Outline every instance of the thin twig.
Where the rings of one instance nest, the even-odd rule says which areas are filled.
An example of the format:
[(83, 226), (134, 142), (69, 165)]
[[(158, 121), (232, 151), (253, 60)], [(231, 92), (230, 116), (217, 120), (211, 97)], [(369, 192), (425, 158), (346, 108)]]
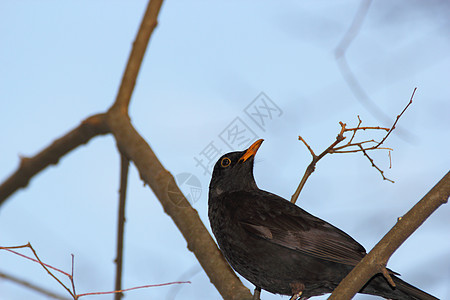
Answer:
[[(0, 249), (2, 249), (13, 253), (17, 255), (32, 261), (39, 263), (49, 275), (53, 278), (75, 299), (75, 295), (74, 294), (67, 286), (62, 283), (60, 279), (53, 274), (50, 270), (51, 269), (52, 269), (61, 273), (71, 278), (70, 274), (67, 273), (61, 270), (42, 262), (41, 260), (34, 249), (30, 243), (27, 243), (27, 244), (19, 246), (9, 247), (0, 247)], [(32, 252), (35, 257), (35, 259), (32, 258), (12, 250), (10, 249), (19, 249), (22, 248), (29, 248)]]
[(391, 152), (393, 151), (388, 151), (389, 163), (389, 169), (393, 168), (392, 167), (392, 161)]
[[(201, 272), (202, 272), (202, 268), (199, 264), (195, 263), (195, 265), (194, 265), (185, 272), (181, 273), (178, 278), (183, 278), (189, 279), (188, 281), (192, 280), (192, 278)], [(166, 296), (166, 300), (173, 300), (183, 298), (182, 296), (178, 297), (178, 295), (182, 289), (184, 285), (180, 285), (176, 286), (173, 286), (169, 291)]]
[(313, 150), (307, 142), (300, 136), (297, 138), (304, 143), (304, 144), (310, 152), (313, 158), (317, 156), (316, 155)]
[[(361, 146), (370, 143), (376, 144), (374, 146), (370, 146), (366, 148), (363, 148), (367, 151), (374, 150), (386, 150), (393, 151), (393, 149), (388, 147), (379, 147), (376, 145), (380, 142), (378, 142), (372, 139), (373, 140), (368, 140), (355, 143), (348, 143), (342, 146), (337, 147), (333, 148), (331, 152), (329, 153), (351, 153), (358, 152), (360, 151), (359, 146)], [(348, 150), (341, 150), (347, 148), (351, 148), (353, 147), (358, 147), (358, 149)]]
[(67, 276), (69, 276), (71, 275), (59, 269), (52, 266), (38, 261), (38, 260), (28, 256), (20, 253), (11, 249), (30, 248), (31, 244), (28, 243), (28, 244), (17, 246), (8, 247), (0, 246), (0, 250), (5, 250), (19, 256), (37, 263), (43, 264), (43, 265), (60, 273)]
[(73, 294), (76, 295), (75, 283), (74, 278), (74, 254), (71, 254), (71, 274), (69, 278), (71, 282)]
[(353, 140), (356, 135), (358, 128), (360, 128), (360, 126), (362, 122), (362, 120), (361, 120), (359, 115), (357, 115), (358, 120), (358, 124), (354, 131), (353, 132), (352, 137), (350, 139), (348, 143), (351, 144)]
[[(316, 155), (311, 146), (307, 143), (305, 139), (299, 136), (299, 140), (306, 146), (312, 157), (312, 161), (308, 166), (296, 190), (291, 198), (292, 204), (296, 202), (309, 176), (314, 172), (317, 162), (327, 154), (340, 153), (351, 153), (362, 152), (364, 156), (368, 159), (372, 166), (378, 170), (384, 180), (394, 183), (394, 181), (386, 177), (383, 170), (376, 165), (374, 161), (367, 152), (374, 150), (387, 150), (390, 158), (390, 153), (394, 149), (387, 147), (380, 147), (386, 140), (391, 133), (396, 127), (397, 123), (400, 118), (412, 103), (415, 92), (417, 88), (415, 88), (408, 103), (399, 115), (397, 115), (396, 119), (392, 126), (388, 128), (377, 126), (361, 126), (362, 120), (358, 114), (358, 122), (357, 127), (347, 128), (345, 123), (339, 122), (341, 129), (334, 142), (324, 151), (320, 155)], [(357, 142), (353, 142), (358, 132), (367, 130), (376, 131), (382, 130), (387, 132), (380, 142), (376, 142), (374, 139)], [(346, 138), (344, 134), (352, 131), (351, 137), (347, 143), (341, 146), (337, 145)], [(391, 165), (391, 159), (390, 161), (390, 167)]]
[(397, 123), (400, 118), (412, 103), (413, 101), (414, 96), (417, 89), (417, 87), (415, 87), (410, 98), (410, 100), (408, 103), (399, 115), (398, 114), (394, 123), (386, 135), (379, 143), (377, 146), (377, 147), (381, 145), (388, 137), (395, 128)]
[[(70, 295), (75, 298), (75, 294), (57, 277), (52, 273), (49, 269), (41, 260), (38, 256), (36, 252), (29, 242), (28, 244), (27, 244), (42, 267), (46, 270), (48, 274), (56, 280), (61, 286), (65, 288)], [(71, 275), (70, 278), (72, 281)]]
[[(170, 285), (175, 284), (192, 283), (189, 281), (181, 281), (149, 285), (135, 287), (119, 290), (104, 292), (95, 292), (80, 294), (77, 295), (75, 291), (74, 274), (74, 256), (72, 253), (72, 269), (71, 274), (69, 274), (48, 264), (43, 262), (39, 257), (37, 253), (30, 243), (24, 245), (7, 247), (0, 246), (0, 250), (5, 250), (12, 253), (37, 263), (41, 265), (45, 269), (49, 275), (57, 281), (71, 296), (75, 300), (79, 299), (80, 297), (92, 295), (117, 294), (137, 289), (140, 289), (152, 287), (156, 287)], [(65, 284), (50, 271), (50, 269), (54, 270), (68, 277), (71, 283), (72, 287), (72, 291)], [(20, 249), (22, 248), (28, 248), (32, 251), (35, 258), (32, 258), (11, 249)], [(28, 286), (27, 284), (23, 284), (24, 286)], [(36, 290), (40, 288), (32, 288)]]
[(342, 135), (345, 131), (345, 123), (340, 122), (341, 130), (337, 136), (335, 141), (324, 151), (318, 156), (317, 156), (305, 140), (299, 135), (299, 140), (301, 140), (306, 146), (310, 152), (312, 156), (312, 162), (308, 166), (303, 176), (301, 181), (292, 197), (291, 198), (291, 202), (294, 203), (296, 202), (299, 196), (301, 191), (310, 175), (314, 172), (317, 162), (333, 149), (335, 146), (346, 138)]
[(349, 128), (345, 130), (346, 132), (349, 131), (355, 131), (355, 132), (359, 130), (380, 130), (389, 131), (390, 129), (391, 128), (387, 128), (378, 126), (366, 126), (368, 127), (363, 127)]
[(55, 293), (49, 290), (43, 288), (32, 283), (22, 279), (6, 273), (0, 272), (0, 278), (11, 281), (15, 283), (25, 287), (36, 292), (51, 298), (61, 300), (70, 300), (70, 298)]
[[(121, 162), (120, 181), (119, 197), (118, 220), (117, 247), (116, 266), (116, 271), (115, 290), (121, 290), (122, 280), (123, 251), (124, 239), (125, 213), (125, 209), (127, 188), (127, 183), (129, 167), (129, 161), (127, 157), (122, 153), (120, 153)], [(115, 293), (115, 300), (119, 300), (123, 297), (123, 293)]]
[(383, 171), (375, 164), (373, 160), (367, 153), (365, 149), (361, 146), (360, 147), (360, 148), (363, 154), (367, 157), (370, 162), (372, 166), (378, 170), (382, 176), (383, 180), (386, 180), (390, 182), (395, 183), (394, 181), (386, 177), (385, 178), (384, 171)]
[(77, 295), (77, 299), (78, 298), (86, 296), (99, 295), (113, 294), (122, 293), (133, 290), (147, 288), (155, 287), (159, 287), (177, 284), (189, 284), (192, 282), (188, 281), (176, 281), (178, 282), (173, 282), (158, 284), (147, 285), (129, 288), (120, 290), (103, 292), (98, 292), (86, 293)]

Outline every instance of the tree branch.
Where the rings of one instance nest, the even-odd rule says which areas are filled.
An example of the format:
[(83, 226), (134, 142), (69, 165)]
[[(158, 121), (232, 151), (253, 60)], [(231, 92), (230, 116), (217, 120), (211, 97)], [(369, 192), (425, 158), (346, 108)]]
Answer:
[[(311, 154), (312, 160), (308, 166), (296, 190), (291, 198), (291, 202), (295, 203), (297, 200), (301, 191), (310, 175), (315, 171), (315, 167), (318, 161), (328, 154), (339, 153), (349, 153), (362, 152), (366, 158), (370, 161), (371, 165), (379, 171), (383, 179), (394, 183), (394, 181), (386, 177), (381, 169), (375, 164), (373, 160), (366, 151), (383, 149), (389, 151), (389, 159), (392, 148), (380, 147), (387, 139), (392, 132), (396, 127), (398, 121), (412, 103), (417, 88), (414, 88), (413, 92), (408, 103), (399, 115), (397, 115), (396, 119), (390, 128), (386, 128), (378, 126), (367, 126), (361, 127), (362, 121), (358, 114), (358, 123), (356, 127), (352, 128), (346, 128), (347, 124), (342, 122), (339, 122), (341, 129), (333, 143), (319, 155), (317, 156), (306, 140), (299, 135), (298, 139), (303, 142)], [(353, 142), (357, 132), (366, 130), (381, 130), (387, 132), (380, 142), (376, 142), (375, 140), (367, 140), (359, 142)], [(349, 141), (345, 144), (341, 146), (336, 146), (347, 138), (343, 135), (348, 132), (352, 132), (352, 135)], [(351, 150), (344, 150), (342, 149), (350, 149)]]
[(60, 295), (48, 290), (22, 279), (6, 273), (0, 272), (0, 278), (11, 281), (15, 283), (23, 286), (36, 292), (44, 295), (51, 298), (61, 300), (68, 300), (72, 299), (61, 295)]
[(419, 201), (419, 202), (402, 217), (398, 221), (397, 223), (382, 239), (341, 282), (328, 299), (336, 300), (345, 299), (351, 299), (367, 282), (371, 277), (380, 272), (380, 264), (384, 269), (390, 257), (411, 234), (438, 208), (443, 204), (447, 203), (450, 195), (450, 171)]
[(340, 122), (341, 127), (341, 131), (337, 136), (335, 141), (325, 150), (321, 154), (317, 156), (312, 149), (303, 138), (299, 135), (299, 139), (303, 142), (310, 152), (313, 158), (311, 162), (308, 166), (303, 176), (299, 185), (291, 198), (291, 203), (295, 203), (297, 200), (301, 191), (310, 175), (315, 171), (315, 167), (318, 161), (323, 158), (326, 154), (330, 153), (335, 146), (345, 139), (343, 135), (345, 130), (345, 123)]
[(227, 263), (198, 215), (197, 211), (193, 209), (176, 184), (173, 177), (162, 165), (150, 147), (132, 125), (128, 115), (128, 107), (130, 100), (149, 38), (157, 22), (157, 17), (162, 1), (150, 1), (149, 5), (134, 43), (116, 100), (108, 112), (108, 125), (115, 138), (119, 148), (137, 167), (144, 182), (150, 186), (161, 203), (165, 211), (173, 220), (187, 241), (189, 250), (193, 252), (214, 285), (225, 299), (251, 299), (251, 292), (244, 287), (234, 272)]
[[(121, 163), (119, 196), (118, 215), (118, 224), (116, 261), (116, 271), (115, 290), (122, 290), (122, 276), (123, 256), (124, 234), (125, 218), (125, 214), (127, 186), (129, 166), (129, 161), (127, 157), (120, 152)], [(119, 300), (123, 297), (123, 293), (116, 293), (114, 296), (115, 300)]]
[(162, 4), (163, 0), (151, 0), (149, 2), (144, 15), (138, 32), (136, 37), (122, 78), (120, 87), (117, 95), (116, 100), (111, 109), (117, 109), (121, 110), (123, 114), (128, 114), (128, 109), (139, 71), (151, 36), (158, 23), (157, 20)]
[(59, 159), (79, 146), (86, 143), (92, 138), (98, 135), (107, 134), (109, 130), (104, 121), (104, 114), (98, 114), (87, 118), (77, 127), (62, 137), (54, 141), (53, 143), (33, 157), (21, 157), (21, 161), (18, 169), (7, 179), (0, 186), (0, 206), (11, 195), (19, 189), (27, 186), (31, 178), (50, 165), (58, 163)]
[[(73, 300), (77, 300), (82, 297), (94, 295), (117, 294), (133, 290), (154, 287), (158, 287), (162, 286), (178, 284), (191, 283), (190, 281), (179, 281), (148, 285), (140, 286), (133, 287), (121, 290), (108, 291), (104, 292), (92, 292), (80, 294), (77, 294), (75, 289), (74, 274), (74, 256), (72, 253), (72, 263), (71, 274), (70, 274), (48, 264), (43, 262), (38, 256), (37, 253), (30, 243), (26, 243), (28, 244), (18, 246), (6, 247), (0, 246), (0, 250), (5, 250), (9, 252), (19, 256), (37, 263), (41, 265), (43, 269), (67, 291), (71, 296)], [(0, 277), (5, 277), (6, 278), (14, 281), (32, 289), (39, 291), (45, 294), (50, 294), (41, 288), (32, 285), (22, 280), (9, 276), (1, 276), (2, 274), (0, 272)], [(61, 274), (65, 275), (71, 283), (72, 290), (67, 286), (55, 275), (49, 269), (56, 271)], [(11, 249), (22, 249), (24, 248), (29, 248), (33, 254), (35, 258), (33, 258)]]
[(114, 135), (119, 147), (136, 166), (143, 181), (150, 186), (162, 205), (166, 213), (171, 217), (186, 240), (188, 244), (188, 249), (192, 251), (209, 277), (224, 299), (251, 299), (252, 295), (248, 289), (244, 287), (223, 257), (209, 233), (199, 217), (197, 211), (193, 209), (176, 184), (172, 175), (162, 165), (150, 147), (134, 128), (128, 119), (119, 112), (115, 113), (108, 113), (108, 123)]
[[(251, 299), (251, 292), (244, 287), (234, 272), (224, 259), (208, 231), (200, 219), (196, 210), (192, 208), (177, 186), (173, 177), (161, 164), (149, 146), (132, 125), (128, 113), (128, 108), (132, 94), (149, 39), (157, 23), (157, 17), (162, 4), (162, 0), (151, 0), (146, 10), (138, 33), (134, 42), (116, 99), (114, 103), (105, 115), (101, 115), (102, 133), (112, 132), (120, 149), (137, 167), (143, 180), (151, 187), (166, 212), (173, 220), (187, 241), (189, 250), (193, 251), (203, 268), (223, 297), (227, 299)], [(56, 163), (60, 157), (76, 147), (79, 143), (64, 151), (59, 151), (56, 156), (48, 156), (51, 162)], [(4, 200), (18, 188), (14, 188), (7, 193), (0, 189), (0, 201), (3, 193)], [(26, 182), (38, 172), (28, 174)], [(42, 158), (37, 156), (36, 163), (41, 164)], [(40, 166), (39, 171), (49, 165), (48, 163)], [(17, 178), (10, 179), (14, 185)], [(107, 126), (103, 126), (105, 117)], [(20, 167), (18, 171), (23, 171)]]

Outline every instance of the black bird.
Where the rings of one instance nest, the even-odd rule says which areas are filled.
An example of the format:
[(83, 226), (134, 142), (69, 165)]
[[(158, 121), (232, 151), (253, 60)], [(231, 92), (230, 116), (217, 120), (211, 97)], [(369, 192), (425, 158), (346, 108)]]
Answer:
[[(283, 198), (258, 188), (253, 176), (254, 157), (263, 140), (261, 139), (253, 143), (246, 151), (226, 153), (215, 164), (209, 190), (208, 213), (213, 233), (222, 252), (230, 265), (240, 274), (255, 285), (257, 289), (263, 289), (272, 293), (290, 295), (292, 299), (304, 299), (332, 292), (340, 282), (366, 254), (365, 249), (349, 235), (330, 224), (312, 215)], [(359, 292), (375, 295), (390, 299), (438, 299), (399, 279), (392, 273), (396, 287), (392, 288), (382, 275), (378, 273)]]

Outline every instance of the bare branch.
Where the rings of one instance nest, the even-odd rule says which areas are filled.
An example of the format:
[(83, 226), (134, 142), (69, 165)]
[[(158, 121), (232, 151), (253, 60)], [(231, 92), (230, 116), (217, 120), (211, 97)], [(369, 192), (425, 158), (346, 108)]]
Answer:
[(408, 103), (399, 115), (398, 114), (394, 123), (391, 127), (391, 128), (386, 135), (379, 143), (376, 147), (380, 146), (386, 140), (390, 134), (396, 127), (396, 125), (398, 121), (400, 118), (412, 103), (413, 102), (413, 98), (417, 89), (417, 86), (416, 89), (415, 87)]
[(300, 136), (297, 138), (304, 143), (304, 144), (310, 152), (313, 158), (317, 157), (313, 150), (307, 142)]
[[(129, 161), (127, 157), (120, 152), (121, 161), (120, 182), (119, 197), (118, 220), (117, 246), (117, 254), (115, 262), (116, 262), (116, 271), (115, 290), (121, 290), (122, 280), (123, 251), (124, 239), (125, 213), (126, 196), (129, 166)], [(123, 297), (123, 293), (115, 293), (115, 300), (119, 300)]]
[(384, 180), (391, 181), (389, 182), (395, 183), (394, 181), (386, 177), (385, 178), (384, 171), (383, 171), (376, 165), (371, 157), (367, 154), (366, 149), (364, 149), (360, 144), (360, 148), (364, 155), (364, 156), (368, 158), (368, 159), (371, 163), (372, 167), (376, 168), (380, 173), (382, 175), (383, 179)]
[[(297, 200), (301, 191), (310, 175), (314, 172), (317, 162), (327, 154), (340, 153), (351, 153), (362, 152), (366, 158), (370, 161), (371, 165), (378, 170), (384, 180), (394, 183), (394, 181), (386, 177), (381, 169), (376, 165), (374, 161), (367, 152), (373, 150), (389, 150), (389, 155), (390, 167), (391, 165), (391, 158), (390, 153), (394, 149), (386, 147), (380, 147), (386, 140), (391, 133), (396, 127), (397, 122), (412, 103), (415, 92), (418, 88), (415, 88), (408, 103), (399, 115), (397, 115), (396, 119), (392, 126), (388, 128), (377, 126), (361, 126), (362, 121), (358, 114), (358, 123), (356, 127), (352, 128), (346, 128), (346, 124), (342, 122), (339, 122), (341, 129), (335, 140), (327, 149), (317, 156), (308, 143), (300, 135), (299, 138), (304, 144), (312, 155), (312, 162), (308, 166), (296, 190), (291, 198), (291, 202), (295, 203)], [(374, 139), (357, 142), (353, 142), (356, 136), (357, 132), (366, 131), (366, 130), (387, 131), (387, 132), (380, 142), (376, 142)], [(337, 145), (346, 138), (344, 134), (352, 131), (352, 135), (347, 143), (341, 146)]]
[(188, 281), (176, 281), (178, 282), (173, 282), (158, 284), (147, 285), (130, 288), (125, 289), (121, 290), (102, 292), (94, 292), (81, 294), (77, 295), (77, 299), (86, 296), (100, 295), (113, 294), (121, 294), (128, 291), (139, 289), (154, 287), (159, 287), (177, 284), (189, 284), (192, 282)]
[[(187, 241), (189, 250), (193, 251), (203, 268), (223, 297), (229, 299), (251, 299), (251, 292), (244, 287), (232, 269), (228, 265), (208, 231), (200, 219), (196, 210), (192, 208), (177, 186), (172, 175), (163, 167), (147, 143), (137, 132), (131, 124), (128, 114), (128, 108), (132, 94), (149, 39), (157, 23), (157, 16), (162, 4), (162, 0), (151, 0), (148, 5), (130, 55), (115, 102), (105, 115), (101, 115), (102, 133), (107, 133), (111, 131), (116, 139), (119, 148), (127, 157), (135, 163), (144, 181), (151, 187), (162, 204), (165, 210), (171, 217), (180, 230)], [(15, 177), (6, 183), (16, 188), (3, 189), (0, 185), (0, 200), (5, 199), (21, 186), (25, 186), (29, 179), (39, 171), (50, 164), (39, 165), (38, 171), (27, 174), (25, 183), (15, 183), (19, 179)], [(52, 155), (48, 159), (57, 159), (80, 144), (78, 143), (68, 150), (58, 152), (56, 156)], [(42, 158), (37, 157), (35, 163), (42, 164)], [(86, 140), (100, 133), (96, 132)], [(103, 126), (105, 118), (107, 126)], [(24, 172), (20, 167), (19, 171)]]
[(71, 275), (69, 277), (72, 287), (73, 294), (76, 295), (76, 291), (74, 279), (74, 254), (71, 254)]
[(450, 171), (419, 201), (419, 202), (402, 217), (398, 219), (397, 223), (382, 239), (344, 279), (334, 291), (328, 299), (351, 299), (367, 282), (371, 277), (380, 272), (380, 265), (386, 266), (387, 262), (391, 256), (410, 235), (438, 208), (443, 204), (447, 203), (450, 195)]
[[(203, 268), (223, 297), (229, 299), (240, 299), (251, 298), (251, 292), (244, 287), (234, 272), (227, 263), (198, 215), (197, 211), (193, 209), (176, 184), (173, 177), (162, 165), (148, 144), (139, 134), (131, 124), (128, 115), (128, 106), (145, 49), (148, 38), (156, 24), (157, 13), (163, 1), (151, 1), (146, 12), (132, 50), (115, 103), (108, 111), (108, 124), (117, 142), (119, 148), (137, 167), (144, 182), (150, 186), (168, 214), (173, 220), (185, 238), (188, 243), (188, 248), (193, 251)], [(152, 11), (151, 5), (156, 5)], [(142, 30), (148, 32), (140, 34)]]
[(116, 114), (111, 112), (109, 115), (108, 123), (114, 135), (119, 147), (125, 154), (135, 165), (139, 171), (141, 177), (145, 183), (149, 185), (162, 205), (166, 213), (171, 217), (186, 240), (188, 244), (188, 249), (192, 251), (209, 277), (224, 299), (251, 299), (251, 292), (244, 286), (223, 257), (205, 226), (199, 217), (197, 211), (193, 209), (176, 184), (173, 176), (162, 165), (148, 144), (138, 133), (127, 118), (119, 113)]
[(108, 133), (109, 131), (104, 121), (104, 114), (98, 114), (87, 118), (77, 127), (60, 138), (54, 141), (53, 143), (33, 157), (21, 157), (21, 161), (18, 169), (7, 179), (0, 186), (0, 205), (11, 195), (19, 189), (27, 186), (31, 178), (50, 165), (58, 163), (59, 159), (79, 146), (85, 144), (92, 138), (96, 136)]
[[(47, 264), (43, 262), (42, 261), (38, 256), (36, 252), (30, 243), (27, 243), (27, 244), (19, 246), (9, 247), (1, 247), (0, 245), (0, 249), (2, 249), (15, 254), (22, 257), (38, 263), (43, 267), (45, 271), (63, 287), (75, 300), (77, 298), (76, 297), (74, 293), (56, 276), (49, 270), (51, 269), (57, 271), (65, 275), (71, 279), (72, 280), (73, 279), (70, 274), (67, 273), (61, 270)], [(32, 258), (15, 251), (11, 250), (12, 249), (19, 249), (21, 248), (29, 248), (32, 252), (35, 258), (35, 259)]]
[(391, 152), (393, 151), (389, 151), (388, 153), (389, 161), (389, 169), (393, 168), (392, 167), (392, 161)]
[(346, 124), (340, 122), (341, 127), (341, 131), (337, 136), (335, 142), (334, 142), (324, 151), (318, 156), (316, 155), (312, 149), (307, 143), (301, 136), (299, 136), (299, 140), (301, 140), (306, 146), (310, 152), (313, 158), (311, 163), (308, 166), (304, 174), (300, 183), (295, 192), (291, 198), (291, 202), (294, 203), (296, 202), (299, 196), (301, 191), (310, 175), (314, 172), (317, 162), (333, 149), (335, 146), (345, 139), (343, 135), (345, 128)]
[(358, 124), (354, 131), (353, 132), (352, 136), (349, 141), (348, 144), (351, 144), (354, 138), (355, 137), (358, 130), (359, 129), (362, 122), (362, 120), (361, 120), (359, 115), (357, 116), (358, 120)]
[(129, 57), (126, 68), (123, 75), (118, 93), (115, 102), (111, 108), (112, 109), (119, 109), (124, 115), (128, 115), (128, 109), (139, 71), (151, 36), (158, 23), (157, 20), (162, 4), (163, 0), (150, 0), (148, 4), (141, 23), (130, 54)]
[[(116, 294), (120, 294), (127, 291), (152, 287), (156, 287), (175, 284), (192, 283), (189, 281), (181, 281), (158, 284), (149, 285), (134, 287), (126, 289), (104, 292), (95, 292), (80, 294), (77, 295), (75, 291), (75, 286), (73, 273), (74, 267), (74, 257), (72, 253), (72, 270), (71, 275), (63, 271), (43, 262), (38, 256), (36, 252), (30, 243), (26, 243), (28, 244), (18, 246), (6, 247), (0, 246), (0, 250), (5, 250), (12, 253), (37, 263), (41, 265), (53, 279), (55, 279), (71, 296), (75, 300), (79, 299), (80, 297), (93, 295)], [(57, 277), (50, 271), (50, 269), (54, 270), (68, 277), (70, 281), (72, 286), (72, 290), (68, 287)], [(13, 280), (23, 285), (31, 288), (35, 290), (41, 290), (45, 293), (49, 293), (41, 288), (32, 285), (19, 279), (15, 279), (11, 276), (7, 276), (8, 279)], [(22, 248), (29, 248), (32, 252), (36, 259), (32, 258), (11, 249), (20, 249)]]
[(23, 286), (36, 292), (51, 298), (61, 300), (70, 300), (70, 298), (60, 295), (48, 290), (22, 279), (6, 273), (0, 272), (0, 278), (11, 281), (15, 283)]
[(67, 273), (61, 270), (50, 265), (44, 263), (38, 260), (25, 255), (11, 249), (15, 249), (30, 248), (31, 250), (31, 244), (29, 243), (27, 244), (18, 246), (14, 246), (8, 247), (0, 246), (0, 250), (5, 250), (19, 256), (32, 261), (40, 264), (46, 267), (54, 270), (66, 276), (70, 277), (70, 274)]

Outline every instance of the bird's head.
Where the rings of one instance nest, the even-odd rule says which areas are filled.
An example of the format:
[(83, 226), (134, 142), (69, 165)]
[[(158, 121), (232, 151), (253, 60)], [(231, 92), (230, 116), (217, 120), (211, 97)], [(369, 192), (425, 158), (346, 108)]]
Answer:
[(256, 153), (263, 141), (263, 139), (259, 139), (250, 146), (247, 150), (236, 152), (231, 152), (226, 154), (219, 158), (214, 167), (214, 168), (210, 184), (210, 195), (218, 195), (224, 192), (229, 192), (243, 190), (249, 190), (258, 188), (254, 179), (253, 174), (254, 157)]

